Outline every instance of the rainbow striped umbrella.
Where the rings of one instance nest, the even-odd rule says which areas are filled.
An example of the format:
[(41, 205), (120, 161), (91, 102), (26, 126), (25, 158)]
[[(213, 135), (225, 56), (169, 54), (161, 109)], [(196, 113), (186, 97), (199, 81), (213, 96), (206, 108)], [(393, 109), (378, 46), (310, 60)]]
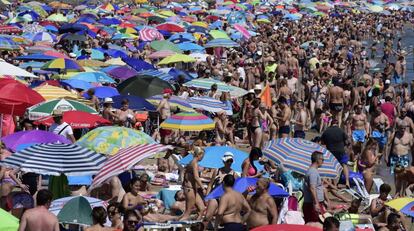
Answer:
[(311, 163), (311, 154), (315, 151), (319, 151), (323, 153), (324, 158), (324, 162), (322, 166), (318, 169), (322, 177), (333, 178), (337, 178), (342, 170), (342, 168), (340, 164), (333, 154), (331, 153), (325, 148), (320, 145), (310, 141), (304, 139), (296, 138), (283, 138), (279, 139), (273, 140), (267, 144), (263, 151), (264, 155), (271, 160), (272, 160), (279, 164), (283, 164), (287, 168), (302, 174), (306, 174)]
[[(194, 111), (191, 105), (184, 99), (180, 97), (172, 95), (169, 100), (170, 107), (172, 110), (176, 110), (178, 108), (183, 111), (191, 112), (195, 112)], [(150, 103), (157, 106), (161, 101), (163, 98), (163, 96), (161, 95), (157, 95), (147, 98), (147, 99)]]
[(42, 66), (42, 69), (54, 69), (72, 71), (84, 71), (84, 70), (76, 61), (69, 59), (62, 58), (58, 58), (48, 62)]
[(181, 113), (175, 114), (168, 118), (162, 123), (161, 123), (160, 127), (166, 129), (186, 131), (194, 131), (211, 130), (215, 128), (215, 124), (213, 120), (203, 114), (191, 112), (183, 112)]

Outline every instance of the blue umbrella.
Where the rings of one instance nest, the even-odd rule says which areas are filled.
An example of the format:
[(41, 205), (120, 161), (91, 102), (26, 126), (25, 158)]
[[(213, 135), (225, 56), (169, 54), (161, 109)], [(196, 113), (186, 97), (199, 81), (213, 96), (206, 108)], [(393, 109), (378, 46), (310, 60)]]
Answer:
[(119, 19), (113, 18), (103, 18), (101, 19), (97, 22), (106, 26), (113, 25), (117, 25), (121, 24), (121, 21)]
[(112, 97), (112, 98), (114, 102), (113, 107), (116, 108), (121, 108), (121, 102), (125, 99), (127, 99), (129, 102), (129, 108), (133, 110), (140, 110), (151, 111), (155, 111), (156, 109), (152, 104), (143, 98), (138, 96), (128, 95), (119, 95)]
[(169, 75), (173, 76), (176, 81), (180, 81), (178, 80), (183, 79), (185, 83), (186, 82), (190, 81), (195, 78), (188, 73), (184, 71), (179, 69), (171, 68), (168, 72)]
[(208, 42), (205, 46), (206, 48), (217, 47), (227, 47), (225, 48), (237, 47), (240, 45), (232, 40), (219, 38), (220, 39), (214, 39)]
[(61, 34), (70, 32), (71, 33), (75, 33), (79, 31), (86, 31), (90, 29), (86, 26), (86, 25), (78, 23), (65, 23), (67, 24), (63, 24), (59, 29), (59, 33)]
[[(242, 172), (242, 166), (243, 161), (250, 156), (245, 152), (232, 147), (224, 146), (214, 146), (205, 148), (205, 154), (203, 160), (200, 161), (198, 165), (209, 168), (220, 168), (224, 166), (223, 162), (221, 158), (225, 152), (230, 152), (234, 155), (232, 167), (236, 172)], [(185, 165), (189, 164), (193, 158), (192, 154), (187, 156), (180, 160), (179, 163)], [(259, 171), (263, 169), (263, 166), (256, 162), (255, 161), (255, 165)]]
[(67, 80), (63, 80), (62, 82), (72, 87), (73, 88), (85, 90), (89, 89), (93, 87), (90, 83), (83, 80), (75, 79), (69, 79)]
[(192, 41), (196, 41), (196, 40), (192, 34), (188, 33), (177, 33), (175, 34), (174, 34), (167, 40), (171, 41), (175, 39), (182, 38)]
[[(111, 97), (119, 95), (119, 93), (117, 89), (116, 88), (103, 86), (104, 87), (99, 87), (93, 88), (95, 91), (95, 96), (101, 99), (108, 97)], [(83, 95), (83, 97), (88, 98), (90, 98), (86, 91)]]
[(98, 50), (114, 58), (119, 58), (119, 57), (123, 58), (127, 58), (128, 57), (127, 54), (119, 50), (113, 49), (108, 49), (106, 50), (102, 48), (96, 48), (96, 50)]
[(126, 58), (122, 58), (122, 60), (130, 66), (137, 71), (152, 69), (155, 69), (153, 65), (140, 59), (135, 58), (131, 58), (127, 57)]
[(19, 65), (20, 68), (24, 68), (24, 69), (30, 66), (30, 67), (35, 68), (40, 68), (46, 63), (42, 62), (38, 62), (32, 61), (30, 62), (26, 62)]
[(16, 57), (15, 59), (18, 60), (51, 60), (56, 59), (56, 57), (42, 54), (38, 53), (34, 53), (36, 54), (25, 55)]
[(72, 76), (71, 79), (83, 80), (84, 81), (92, 83), (115, 83), (115, 81), (110, 77), (103, 72), (81, 72), (77, 74)]
[(205, 28), (200, 26), (190, 26), (187, 28), (187, 32), (192, 33), (197, 33), (208, 34), (209, 30), (208, 32), (208, 29)]
[(178, 38), (170, 40), (172, 43), (177, 44), (183, 43), (186, 42), (190, 42), (190, 40), (185, 38)]
[[(259, 179), (257, 178), (248, 178), (244, 177), (246, 178), (238, 178), (235, 183), (233, 187), (234, 190), (238, 192), (243, 193), (246, 191), (249, 186), (256, 186), (256, 184)], [(288, 197), (289, 193), (282, 189), (282, 188), (271, 182), (268, 191), (271, 196), (278, 197)], [(220, 198), (224, 193), (223, 185), (221, 185), (217, 187), (208, 195), (205, 198), (206, 202), (208, 200)], [(253, 194), (254, 192), (250, 193)]]
[(84, 23), (95, 24), (96, 22), (97, 21), (93, 18), (89, 17), (81, 17), (75, 22), (78, 23)]
[(58, 28), (52, 25), (48, 25), (44, 26), (45, 29), (49, 31), (56, 32), (58, 32)]
[(181, 50), (186, 51), (203, 51), (205, 48), (197, 44), (189, 42), (182, 42), (184, 43), (179, 43), (178, 46)]
[(148, 69), (150, 70), (143, 70), (138, 72), (138, 75), (147, 76), (153, 76), (161, 79), (167, 81), (173, 80), (174, 78), (174, 77), (168, 74), (158, 70), (152, 69)]

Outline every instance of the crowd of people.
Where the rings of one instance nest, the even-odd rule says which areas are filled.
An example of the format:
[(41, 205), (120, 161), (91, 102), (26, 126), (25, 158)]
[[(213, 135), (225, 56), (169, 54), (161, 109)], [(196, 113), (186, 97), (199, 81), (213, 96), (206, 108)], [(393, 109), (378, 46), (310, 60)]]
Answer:
[[(87, 185), (69, 184), (59, 190), (53, 187), (58, 179), (0, 166), (2, 208), (11, 212), (14, 208), (8, 203), (16, 191), (26, 192), (35, 198), (36, 206), (20, 214), (20, 230), (62, 230), (74, 228), (59, 224), (57, 217), (48, 210), (53, 200), (67, 196), (91, 196), (107, 202), (107, 207), (94, 207), (92, 211), (93, 225), (84, 229), (88, 231), (109, 230), (144, 230), (147, 223), (167, 223), (173, 221), (195, 221), (192, 230), (249, 230), (271, 224), (305, 224), (329, 230), (338, 230), (340, 222), (351, 219), (353, 224), (371, 224), (375, 230), (407, 230), (410, 221), (407, 216), (385, 205), (391, 198), (414, 197), (414, 170), (412, 149), (414, 145), (414, 105), (411, 78), (408, 74), (409, 64), (406, 59), (411, 54), (402, 38), (412, 27), (412, 12), (391, 10), (386, 14), (357, 10), (362, 2), (337, 4), (323, 16), (306, 15), (296, 20), (288, 20), (278, 9), (299, 10), (298, 2), (288, 5), (277, 4), (253, 6), (249, 11), (256, 17), (246, 17), (246, 25), (255, 31), (255, 36), (238, 40), (239, 46), (230, 48), (217, 47), (206, 49), (206, 60), (173, 65), (201, 79), (209, 78), (246, 90), (247, 94), (237, 98), (227, 91), (221, 91), (216, 83), (207, 90), (184, 86), (185, 80), (180, 77), (162, 92), (162, 99), (156, 105), (156, 115), (141, 119), (141, 113), (130, 109), (128, 100), (123, 100), (120, 108), (113, 108), (114, 100), (110, 97), (98, 98), (93, 89), (68, 89), (82, 97), (86, 94), (89, 105), (114, 125), (140, 130), (150, 135), (158, 142), (175, 147), (154, 163), (156, 173), (151, 175), (133, 170), (111, 178), (95, 188), (89, 190)], [(333, 154), (342, 167), (342, 171), (335, 180), (321, 177), (319, 170), (325, 160), (322, 152), (309, 153), (311, 163), (305, 177), (285, 170), (282, 163), (275, 163), (264, 156), (262, 151), (270, 141), (279, 138), (298, 138), (311, 140), (323, 146)], [(189, 132), (165, 129), (157, 126), (181, 110), (171, 104), (172, 96), (185, 100), (195, 96), (208, 96), (231, 106), (232, 116), (223, 111), (203, 113), (214, 120), (215, 129), (207, 131)], [(150, 56), (154, 51), (149, 44), (141, 46), (139, 39), (112, 41), (110, 37), (98, 36), (79, 42), (60, 39), (52, 45), (55, 50), (75, 60), (92, 60), (91, 48), (108, 49), (108, 44), (114, 43), (128, 51), (127, 56), (158, 65)], [(249, 151), (249, 155), (242, 163), (240, 173), (235, 170), (233, 152), (219, 154), (224, 167), (216, 169), (202, 168), (198, 163), (203, 160), (205, 148), (213, 146), (227, 146)], [(57, 109), (52, 112), (53, 124), (47, 130), (65, 137), (74, 143), (85, 131), (74, 129), (63, 120), (63, 110)], [(147, 196), (156, 194), (162, 186), (168, 186), (166, 175), (176, 173), (181, 189), (175, 193), (173, 205), (167, 207), (165, 201)], [(46, 128), (25, 117), (14, 118), (4, 115), (2, 129), (13, 127), (11, 132)], [(303, 198), (294, 194), (285, 199), (269, 195), (270, 185), (277, 183), (287, 189), (286, 174), (291, 178), (290, 183), (298, 183)], [(360, 178), (367, 193), (377, 192), (379, 196), (366, 205), (363, 198), (355, 198), (341, 193), (355, 187), (354, 178)], [(232, 188), (239, 177), (258, 178), (257, 183), (241, 193)], [(1, 56), (4, 60), (17, 66), (22, 62), (15, 58), (28, 53), (24, 49), (17, 51), (3, 51)], [(197, 21), (210, 22), (208, 10), (217, 7), (214, 2), (202, 4), (202, 13), (195, 15)], [(283, 210), (285, 201), (296, 201), (296, 211), (300, 216), (288, 216)], [(222, 184), (224, 193), (219, 199), (204, 200), (206, 196)], [(81, 10), (53, 9), (77, 19), (83, 15)], [(35, 74), (43, 81), (51, 79), (51, 72), (35, 72), (30, 65), (26, 70)], [(98, 16), (103, 18), (109, 15), (121, 19), (134, 13), (115, 11)], [(222, 31), (230, 33), (232, 26), (229, 19), (222, 18)], [(209, 39), (207, 34), (200, 34), (195, 42), (204, 47)], [(192, 154), (193, 160), (183, 167), (177, 160)], [(2, 160), (11, 155), (7, 146), (1, 145)], [(148, 3), (158, 7), (171, 5), (168, 1), (164, 3)], [(128, 8), (139, 9), (141, 4), (127, 3)], [(122, 82), (117, 79), (114, 83), (102, 85), (115, 87)], [(388, 176), (379, 176), (379, 169), (386, 169)], [(258, 19), (264, 15), (269, 22), (259, 23)], [(388, 177), (379, 185), (374, 178)], [(109, 54), (105, 54), (103, 61), (114, 60)], [(45, 189), (44, 180), (49, 180), (49, 190)], [(81, 56), (73, 53), (75, 47), (81, 51)], [(9, 17), (13, 17), (13, 9), (9, 8)], [(149, 22), (150, 27), (159, 22)], [(27, 82), (36, 82), (28, 77)], [(172, 11), (179, 13), (173, 6)]]

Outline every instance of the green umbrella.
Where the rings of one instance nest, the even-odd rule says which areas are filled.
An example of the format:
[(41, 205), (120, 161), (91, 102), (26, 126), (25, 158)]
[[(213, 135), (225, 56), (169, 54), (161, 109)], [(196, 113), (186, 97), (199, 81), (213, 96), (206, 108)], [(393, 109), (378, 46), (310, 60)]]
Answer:
[(19, 219), (15, 217), (9, 213), (4, 210), (0, 208), (0, 230), (3, 231), (17, 231), (19, 227)]
[(151, 16), (146, 19), (149, 21), (154, 21), (152, 22), (163, 23), (167, 21), (163, 18), (159, 16)]
[(55, 100), (51, 100), (44, 102), (40, 103), (29, 108), (27, 110), (29, 117), (30, 120), (36, 120), (46, 116), (50, 116), (54, 109), (59, 109), (64, 112), (65, 111), (74, 111), (72, 110), (82, 111), (94, 114), (97, 114), (96, 110), (93, 109), (93, 108), (86, 105), (75, 100), (65, 99), (53, 99)]
[(57, 216), (60, 223), (72, 224), (85, 225), (91, 225), (93, 224), (92, 215), (92, 209), (88, 201), (88, 200), (81, 196), (80, 197), (76, 197), (67, 202)]
[(68, 22), (68, 21), (67, 17), (60, 13), (56, 13), (51, 15), (47, 18), (47, 20), (55, 22)]
[(188, 55), (180, 54), (175, 54), (170, 56), (169, 56), (161, 60), (158, 64), (159, 65), (175, 63), (181, 62), (185, 63), (194, 62), (197, 61), (192, 57)]
[(230, 37), (227, 34), (227, 33), (221, 30), (211, 30), (209, 34), (214, 38), (212, 39), (229, 39), (230, 41)]
[(150, 76), (139, 76), (137, 77), (133, 77), (126, 80), (119, 84), (117, 88), (120, 93), (124, 95), (133, 95), (142, 97), (147, 98), (152, 96), (161, 94), (165, 88), (173, 89), (171, 85), (167, 82), (156, 77)]
[(165, 50), (169, 50), (178, 53), (182, 53), (182, 52), (177, 45), (169, 41), (165, 40), (159, 40), (151, 42), (150, 47), (158, 51)]

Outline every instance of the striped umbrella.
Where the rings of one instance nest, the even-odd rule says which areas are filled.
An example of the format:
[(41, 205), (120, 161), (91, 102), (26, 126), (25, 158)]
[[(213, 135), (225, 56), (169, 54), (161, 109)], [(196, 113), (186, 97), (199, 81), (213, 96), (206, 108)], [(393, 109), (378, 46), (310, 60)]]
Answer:
[(231, 104), (225, 103), (221, 101), (211, 97), (204, 96), (202, 97), (189, 97), (188, 102), (193, 108), (200, 109), (210, 112), (216, 112), (225, 111), (227, 115), (233, 115)]
[(163, 35), (156, 29), (152, 28), (146, 28), (148, 27), (141, 29), (139, 32), (140, 39), (143, 41), (147, 41), (162, 40), (164, 39)]
[[(184, 99), (180, 97), (172, 95), (168, 101), (172, 110), (176, 110), (178, 108), (183, 111), (191, 112), (195, 112), (194, 111), (191, 105)], [(163, 98), (163, 96), (161, 95), (154, 95), (156, 96), (149, 97), (147, 100), (154, 105), (158, 105), (161, 101)]]
[(116, 154), (120, 149), (125, 148), (136, 145), (145, 144), (151, 144), (155, 142), (150, 136), (143, 132), (123, 127), (107, 126), (97, 128), (89, 132), (78, 140), (77, 143), (78, 144), (96, 151), (100, 153), (111, 155)]
[(175, 114), (168, 118), (162, 123), (160, 125), (161, 128), (173, 130), (190, 131), (194, 131), (211, 130), (215, 128), (215, 124), (213, 120), (210, 118), (204, 115), (199, 113), (189, 112), (183, 112), (181, 113)]
[(251, 36), (247, 29), (242, 25), (240, 24), (234, 24), (234, 28), (238, 31), (247, 39), (249, 39)]
[(0, 37), (0, 50), (19, 50), (20, 48), (20, 46), (10, 38), (4, 37)]
[(44, 102), (42, 102), (31, 107), (27, 109), (28, 115), (30, 120), (37, 120), (43, 117), (51, 115), (51, 114), (55, 109), (59, 109), (63, 111), (63, 112), (68, 111), (72, 111), (74, 110), (87, 112), (93, 114), (98, 114), (95, 109), (86, 105), (75, 100), (67, 99), (55, 99)]
[(145, 76), (145, 75), (149, 76), (153, 76), (161, 79), (165, 81), (169, 81), (173, 79), (174, 79), (174, 77), (168, 74), (158, 70), (152, 69), (153, 70), (149, 69), (151, 70), (145, 70), (139, 71), (137, 75), (139, 76), (141, 75)]
[(30, 172), (45, 175), (53, 175), (57, 176), (64, 174), (68, 176), (85, 175), (92, 175), (99, 171), (107, 157), (75, 144), (50, 143), (46, 144), (35, 145), (27, 148), (15, 153), (11, 156), (6, 158), (2, 161), (0, 161), (0, 165), (19, 169), (25, 172)]
[(239, 47), (239, 44), (233, 41), (228, 39), (218, 38), (219, 39), (214, 39), (208, 42), (205, 46), (206, 48), (219, 47), (231, 48), (232, 47)]
[(218, 91), (223, 92), (230, 92), (231, 97), (239, 97), (244, 95), (248, 93), (247, 91), (241, 88), (236, 87), (228, 85), (223, 82), (209, 78), (201, 78), (197, 79), (194, 79), (190, 81), (183, 84), (185, 86), (194, 88), (205, 89), (210, 89), (213, 84), (216, 84), (218, 88)]
[(44, 41), (52, 43), (56, 41), (56, 36), (50, 33), (46, 32), (37, 32), (39, 33), (34, 34), (31, 40), (34, 42), (43, 41)]
[(73, 99), (79, 98), (77, 94), (75, 93), (73, 93), (62, 88), (46, 84), (47, 85), (40, 86), (33, 89), (34, 90), (44, 97), (46, 100), (50, 100), (54, 99), (67, 97), (70, 98), (75, 98)]
[(115, 81), (113, 79), (103, 72), (82, 72), (72, 76), (70, 79), (82, 80), (91, 83), (115, 83)]
[(315, 151), (319, 151), (323, 153), (324, 161), (323, 165), (318, 169), (322, 177), (333, 178), (337, 178), (342, 170), (342, 168), (340, 164), (333, 154), (331, 153), (325, 148), (313, 142), (304, 139), (296, 138), (283, 138), (279, 139), (273, 140), (264, 148), (263, 152), (266, 157), (274, 161), (279, 164), (283, 164), (287, 168), (302, 174), (306, 174), (308, 169), (311, 164), (311, 154)]
[(176, 54), (174, 51), (166, 50), (160, 50), (162, 51), (157, 51), (149, 55), (148, 58), (153, 59), (158, 59), (163, 58)]
[(101, 184), (106, 180), (121, 173), (131, 169), (139, 162), (146, 158), (150, 157), (157, 153), (165, 151), (174, 147), (170, 146), (167, 146), (160, 144), (144, 144), (142, 145), (132, 146), (128, 148), (122, 149), (115, 155), (111, 157), (106, 161), (104, 165), (95, 177), (91, 186), (93, 188)]
[(48, 62), (42, 66), (42, 69), (54, 69), (72, 71), (84, 71), (84, 70), (76, 61), (69, 59), (62, 58), (58, 58), (54, 60), (52, 60)]

